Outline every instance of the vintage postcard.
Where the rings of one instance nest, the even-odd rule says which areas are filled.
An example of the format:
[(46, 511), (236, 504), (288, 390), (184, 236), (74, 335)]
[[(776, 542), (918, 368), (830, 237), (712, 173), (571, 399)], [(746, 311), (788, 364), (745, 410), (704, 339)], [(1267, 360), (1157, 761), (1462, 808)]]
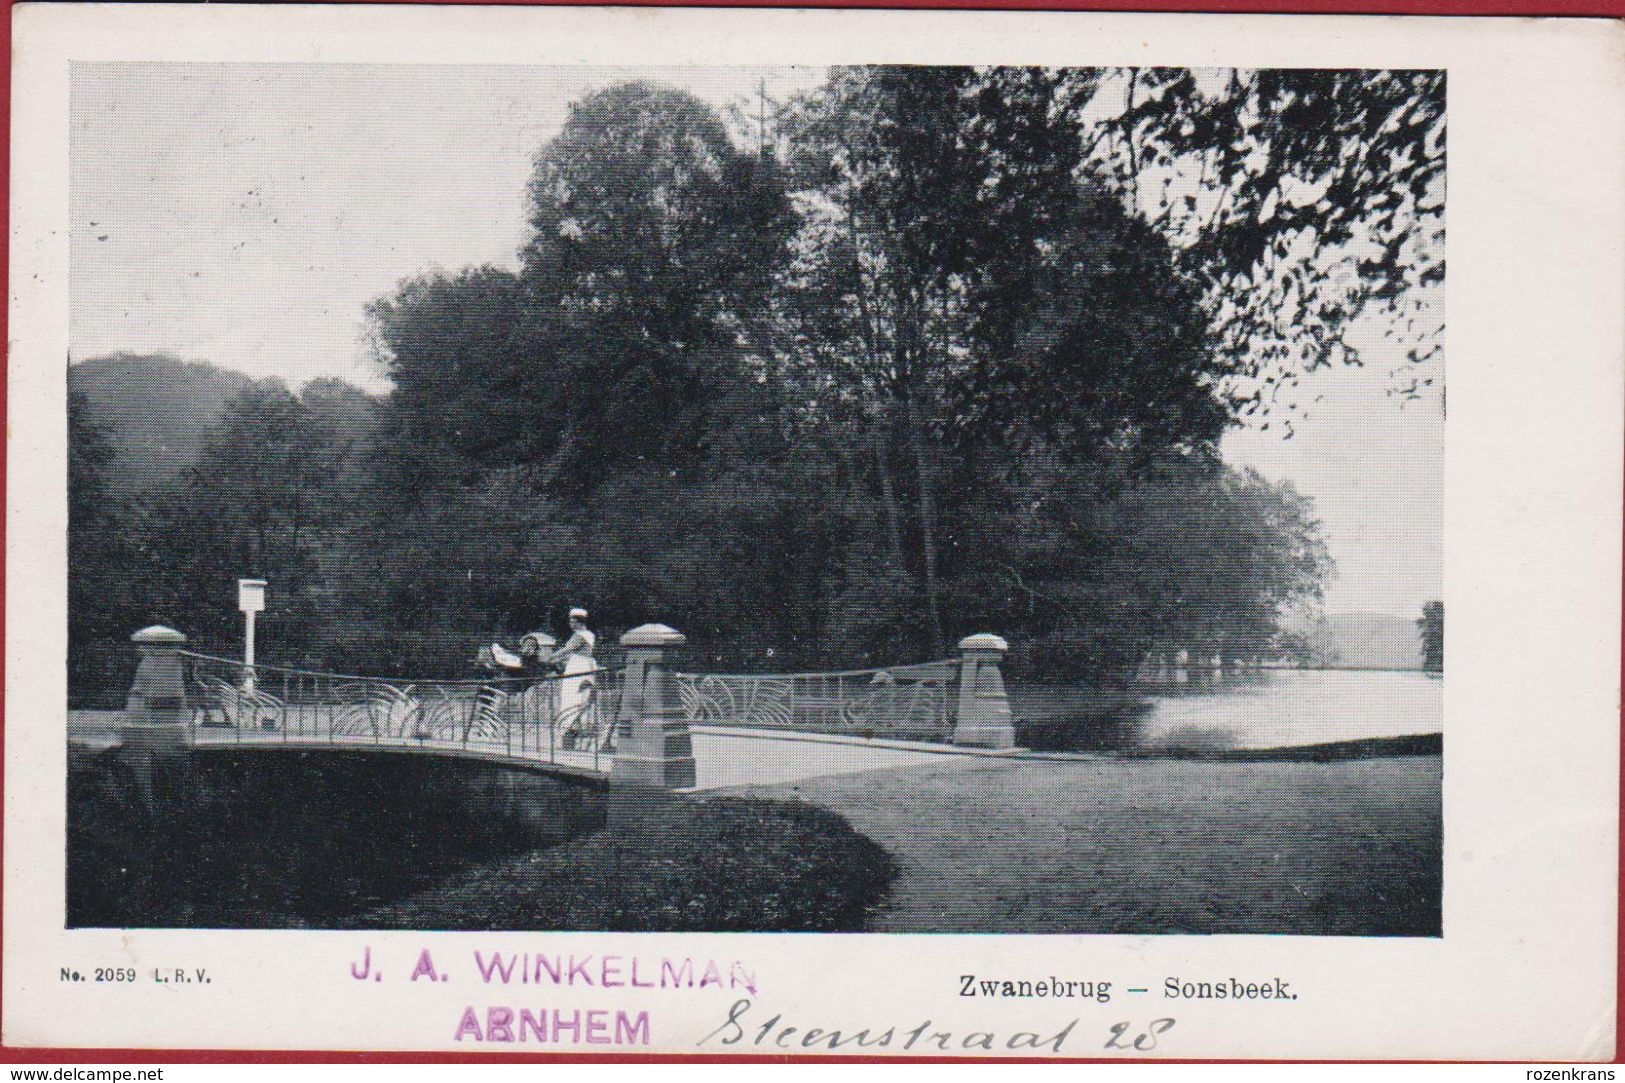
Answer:
[(7, 472), (3, 1039), (7, 1047), (909, 1057), (1609, 1059), (1615, 1054), (1619, 740), (1621, 420), (1625, 381), (1625, 27), (1608, 21), (809, 11), (22, 4), (16, 11)]

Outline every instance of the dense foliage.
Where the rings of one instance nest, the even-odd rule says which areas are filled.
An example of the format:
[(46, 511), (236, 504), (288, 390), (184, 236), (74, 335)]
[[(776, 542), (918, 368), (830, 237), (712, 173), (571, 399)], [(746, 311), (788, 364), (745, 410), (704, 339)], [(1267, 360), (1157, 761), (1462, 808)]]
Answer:
[(79, 419), (72, 426), (74, 691), (117, 688), (129, 630), (161, 619), (217, 650), (235, 646), (232, 579), (255, 574), (273, 583), (261, 653), (270, 659), (370, 672), (433, 675), (464, 671), (479, 642), (557, 623), (566, 605), (589, 606), (602, 634), (658, 619), (690, 635), (691, 663), (762, 670), (882, 664), (946, 654), (961, 634), (994, 630), (1014, 643), (1013, 666), (1055, 677), (1123, 675), (1151, 648), (1255, 658), (1284, 651), (1282, 614), (1316, 597), (1329, 561), (1308, 501), (1290, 488), (1221, 464), (1217, 440), (1239, 416), (1285, 408), (1279, 392), (1303, 369), (1348, 358), (1341, 332), (1369, 305), (1424, 307), (1443, 270), (1436, 239), (1442, 195), (1442, 77), (1436, 74), (1214, 73), (942, 68), (837, 68), (820, 89), (776, 108), (774, 127), (748, 136), (693, 96), (647, 83), (620, 84), (585, 97), (537, 158), (527, 193), (531, 233), (515, 270), (485, 267), (413, 277), (369, 308), (379, 359), (393, 390), (379, 400), (333, 382), (252, 384), (231, 400), (189, 471), (168, 488), (124, 504), (97, 489), (110, 457), (107, 435)]

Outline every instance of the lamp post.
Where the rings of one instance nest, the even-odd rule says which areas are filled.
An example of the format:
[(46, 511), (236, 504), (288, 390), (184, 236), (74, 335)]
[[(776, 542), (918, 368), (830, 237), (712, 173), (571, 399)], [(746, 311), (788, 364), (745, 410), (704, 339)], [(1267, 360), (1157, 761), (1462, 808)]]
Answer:
[(251, 693), (255, 686), (255, 640), (256, 614), (264, 610), (266, 581), (262, 579), (238, 579), (238, 606), (245, 616), (246, 624), (245, 635), (243, 689)]

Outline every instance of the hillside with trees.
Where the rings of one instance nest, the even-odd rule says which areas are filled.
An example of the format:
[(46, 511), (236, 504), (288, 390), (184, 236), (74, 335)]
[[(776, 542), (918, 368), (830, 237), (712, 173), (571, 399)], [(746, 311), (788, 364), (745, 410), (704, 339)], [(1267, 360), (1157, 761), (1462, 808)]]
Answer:
[(86, 419), (104, 429), (114, 455), (107, 463), (106, 483), (111, 493), (133, 495), (165, 486), (196, 461), (208, 432), (220, 417), (228, 401), (251, 382), (247, 376), (203, 362), (186, 362), (169, 355), (121, 353), (74, 362), (68, 369), (69, 392), (82, 396)]
[(1351, 612), (1328, 614), (1314, 626), (1309, 636), (1311, 655), (1317, 665), (1333, 668), (1397, 670), (1424, 669), (1424, 637), (1416, 621), (1388, 613)]

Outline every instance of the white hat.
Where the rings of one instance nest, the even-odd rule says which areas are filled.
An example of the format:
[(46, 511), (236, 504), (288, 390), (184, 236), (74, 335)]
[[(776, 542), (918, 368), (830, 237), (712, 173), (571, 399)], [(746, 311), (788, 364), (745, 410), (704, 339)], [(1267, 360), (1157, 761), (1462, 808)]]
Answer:
[(569, 614), (570, 619), (579, 619), (583, 620), (587, 619), (588, 615), (587, 611), (583, 608), (578, 607), (570, 609)]

